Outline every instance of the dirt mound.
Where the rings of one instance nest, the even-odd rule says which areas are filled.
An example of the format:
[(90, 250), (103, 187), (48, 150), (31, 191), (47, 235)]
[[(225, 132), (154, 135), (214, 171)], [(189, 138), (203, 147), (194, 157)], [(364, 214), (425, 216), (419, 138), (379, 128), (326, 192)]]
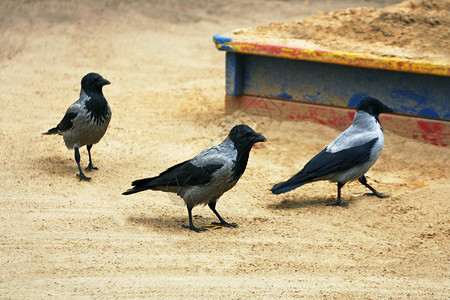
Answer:
[(234, 33), (240, 35), (239, 39), (251, 39), (255, 37), (263, 37), (271, 39), (292, 39), (307, 40), (329, 50), (371, 54), (388, 57), (399, 57), (424, 60), (440, 63), (450, 63), (450, 2), (443, 0), (427, 0), (423, 1), (407, 1), (381, 9), (367, 7), (336, 10), (324, 15), (309, 17), (302, 20), (285, 23), (272, 23), (266, 26), (260, 26)]

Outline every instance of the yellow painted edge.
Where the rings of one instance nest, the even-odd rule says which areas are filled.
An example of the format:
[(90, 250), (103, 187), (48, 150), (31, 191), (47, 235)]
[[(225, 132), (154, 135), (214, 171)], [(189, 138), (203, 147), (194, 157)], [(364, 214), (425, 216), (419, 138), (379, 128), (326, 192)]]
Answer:
[(229, 48), (233, 49), (234, 52), (252, 54), (273, 56), (300, 60), (304, 60), (337, 64), (360, 67), (398, 71), (444, 76), (450, 76), (450, 64), (440, 64), (419, 60), (410, 60), (398, 58), (387, 58), (374, 55), (364, 55), (357, 53), (335, 51), (331, 51), (303, 48), (295, 48), (278, 45), (262, 44), (246, 42), (238, 42), (233, 41), (216, 45), (219, 49), (221, 45), (225, 45)]

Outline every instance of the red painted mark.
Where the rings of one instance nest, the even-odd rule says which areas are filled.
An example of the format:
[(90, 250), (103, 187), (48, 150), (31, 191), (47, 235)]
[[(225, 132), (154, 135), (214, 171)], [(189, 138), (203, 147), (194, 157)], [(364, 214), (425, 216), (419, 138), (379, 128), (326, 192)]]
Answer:
[(445, 126), (432, 122), (430, 122), (422, 120), (417, 120), (417, 123), (421, 131), (423, 132), (421, 136), (424, 140), (434, 145), (438, 145), (447, 146), (447, 144), (443, 142), (442, 138), (445, 134), (443, 131), (445, 130)]
[(355, 111), (348, 111), (347, 113), (349, 118), (352, 120), (353, 120), (355, 115)]
[[(330, 126), (339, 130), (344, 130), (350, 125), (356, 112), (340, 108), (327, 107), (301, 103), (284, 102), (280, 100), (274, 101), (261, 98), (245, 97), (234, 98), (230, 97), (229, 105), (233, 101), (237, 100), (240, 107), (249, 113), (255, 113), (273, 117), (274, 108), (277, 108), (277, 117), (290, 120), (311, 120), (326, 126)], [(394, 115), (383, 115), (380, 118), (384, 128), (390, 130), (394, 133), (431, 144), (445, 147), (449, 145), (450, 125), (446, 122), (435, 120), (427, 120), (409, 117)], [(282, 104), (283, 108), (277, 107), (274, 102)]]

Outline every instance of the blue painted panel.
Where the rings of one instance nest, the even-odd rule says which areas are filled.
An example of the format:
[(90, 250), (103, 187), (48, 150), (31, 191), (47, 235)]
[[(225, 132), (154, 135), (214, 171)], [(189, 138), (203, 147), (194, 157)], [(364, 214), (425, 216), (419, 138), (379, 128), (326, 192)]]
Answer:
[(363, 97), (370, 96), (378, 98), (398, 112), (435, 118), (450, 119), (450, 77), (372, 69), (323, 63), (246, 54), (227, 53), (227, 94), (235, 96), (241, 94), (280, 98), (291, 100), (304, 100), (312, 102), (344, 106), (355, 106)]
[(243, 81), (244, 71), (243, 69), (245, 65), (243, 62), (243, 55), (238, 53), (230, 52), (226, 52), (226, 93), (229, 95), (235, 96), (243, 93)]

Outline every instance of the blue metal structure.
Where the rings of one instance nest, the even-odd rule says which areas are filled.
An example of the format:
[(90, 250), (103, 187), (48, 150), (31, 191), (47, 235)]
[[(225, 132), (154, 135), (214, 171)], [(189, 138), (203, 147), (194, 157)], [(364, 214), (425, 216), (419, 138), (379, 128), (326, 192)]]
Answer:
[[(383, 124), (385, 128), (435, 144), (444, 146), (450, 144), (450, 65), (441, 65), (418, 61), (407, 61), (375, 57), (367, 57), (349, 53), (333, 53), (312, 49), (294, 49), (282, 46), (242, 42), (234, 42), (230, 37), (215, 35), (214, 40), (218, 49), (226, 52), (226, 106), (229, 111), (245, 106), (263, 107), (275, 106), (281, 118), (292, 119), (304, 119), (305, 110), (298, 105), (318, 105), (308, 107), (307, 114), (320, 116), (321, 112), (312, 112), (316, 108), (323, 111), (324, 107), (331, 109), (354, 108), (362, 98), (369, 96), (376, 97), (394, 109), (396, 113), (408, 117), (420, 117), (424, 119), (390, 119)], [(341, 127), (341, 121), (337, 115), (326, 124), (331, 126), (335, 123)], [(345, 112), (339, 112), (345, 123), (351, 122)], [(402, 126), (407, 123), (408, 127)]]

